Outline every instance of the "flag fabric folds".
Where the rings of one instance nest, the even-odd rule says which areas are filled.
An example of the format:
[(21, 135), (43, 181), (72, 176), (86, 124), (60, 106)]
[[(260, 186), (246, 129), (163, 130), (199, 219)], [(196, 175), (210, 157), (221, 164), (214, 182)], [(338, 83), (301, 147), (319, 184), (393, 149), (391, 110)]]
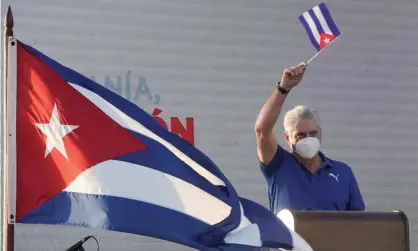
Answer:
[(300, 15), (299, 18), (311, 42), (317, 51), (320, 51), (330, 44), (336, 38), (341, 35), (341, 33), (335, 23), (325, 3), (322, 2)]
[(16, 74), (16, 189), (16, 222), (35, 224), (61, 224), (123, 232), (153, 237), (185, 245), (200, 250), (253, 250), (262, 247), (311, 250), (308, 244), (295, 233), (290, 230), (272, 213), (260, 205), (244, 198), (240, 198), (232, 185), (212, 160), (185, 140), (162, 127), (153, 117), (134, 104), (75, 71), (53, 60), (34, 48), (16, 40), (10, 55), (16, 55), (16, 65), (9, 65), (9, 74)]

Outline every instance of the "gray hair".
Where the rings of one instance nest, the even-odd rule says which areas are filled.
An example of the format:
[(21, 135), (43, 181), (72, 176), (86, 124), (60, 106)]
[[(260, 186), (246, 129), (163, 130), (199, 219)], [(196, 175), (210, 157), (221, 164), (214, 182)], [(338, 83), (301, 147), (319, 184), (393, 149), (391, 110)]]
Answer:
[(292, 109), (287, 112), (284, 117), (284, 121), (283, 123), (285, 131), (290, 132), (292, 131), (295, 124), (298, 120), (303, 119), (313, 119), (316, 123), (319, 128), (321, 127), (319, 117), (316, 111), (312, 109), (307, 106), (299, 105), (297, 105)]

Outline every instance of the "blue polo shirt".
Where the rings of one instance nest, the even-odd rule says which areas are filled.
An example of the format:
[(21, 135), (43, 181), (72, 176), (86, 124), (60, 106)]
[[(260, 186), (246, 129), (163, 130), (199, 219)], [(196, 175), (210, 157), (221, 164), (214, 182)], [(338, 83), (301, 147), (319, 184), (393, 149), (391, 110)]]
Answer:
[(305, 168), (298, 163), (293, 155), (279, 145), (276, 154), (268, 166), (264, 166), (260, 161), (260, 166), (267, 183), (269, 196), (270, 210), (276, 214), (283, 208), (298, 210), (308, 209), (315, 210), (352, 211), (361, 211), (365, 210), (365, 205), (356, 179), (351, 167), (344, 163), (327, 158), (322, 152), (319, 153), (323, 161), (322, 167), (313, 175)]

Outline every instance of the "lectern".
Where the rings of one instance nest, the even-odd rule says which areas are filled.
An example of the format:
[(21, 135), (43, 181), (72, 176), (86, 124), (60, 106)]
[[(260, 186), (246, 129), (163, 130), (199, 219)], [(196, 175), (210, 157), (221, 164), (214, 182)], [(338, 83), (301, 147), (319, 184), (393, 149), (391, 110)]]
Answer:
[(401, 211), (385, 212), (365, 212), (303, 211), (296, 211), (284, 210), (277, 215), (287, 226), (295, 231), (307, 241), (315, 251), (410, 251), (409, 230), (409, 224), (408, 219), (405, 213)]

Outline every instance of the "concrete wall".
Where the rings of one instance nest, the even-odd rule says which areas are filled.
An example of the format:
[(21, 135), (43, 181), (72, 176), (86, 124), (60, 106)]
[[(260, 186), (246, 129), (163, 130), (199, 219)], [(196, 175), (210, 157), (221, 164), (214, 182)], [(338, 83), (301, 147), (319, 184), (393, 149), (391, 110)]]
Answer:
[[(297, 17), (306, 10), (320, 2), (309, 0), (284, 1), (270, 0), (251, 1), (247, 0), (213, 1), (193, 0), (134, 0), (104, 1), (2, 0), (1, 4), (2, 24), (6, 7), (11, 3), (15, 19), (15, 35), (24, 42), (31, 45), (64, 64), (94, 79), (152, 113), (155, 107), (163, 110), (161, 115), (170, 127), (170, 117), (178, 117), (185, 126), (186, 117), (193, 118), (194, 138), (195, 145), (215, 161), (243, 196), (268, 206), (266, 187), (257, 164), (253, 125), (259, 109), (273, 89), (284, 68), (310, 58), (315, 52)], [(326, 3), (343, 35), (312, 62), (302, 84), (290, 94), (284, 108), (286, 110), (297, 104), (306, 104), (317, 108), (323, 124), (323, 150), (329, 157), (344, 161), (353, 166), (369, 210), (379, 211), (404, 210), (410, 218), (413, 250), (418, 248), (418, 83), (418, 33), (414, 32), (418, 24), (418, 4), (417, 0), (379, 1), (333, 0)], [(17, 225), (17, 250), (55, 250), (62, 249), (89, 234), (98, 235), (102, 250), (186, 250), (181, 246), (144, 237), (60, 226), (41, 226)], [(282, 136), (283, 130), (280, 122), (276, 132)]]

